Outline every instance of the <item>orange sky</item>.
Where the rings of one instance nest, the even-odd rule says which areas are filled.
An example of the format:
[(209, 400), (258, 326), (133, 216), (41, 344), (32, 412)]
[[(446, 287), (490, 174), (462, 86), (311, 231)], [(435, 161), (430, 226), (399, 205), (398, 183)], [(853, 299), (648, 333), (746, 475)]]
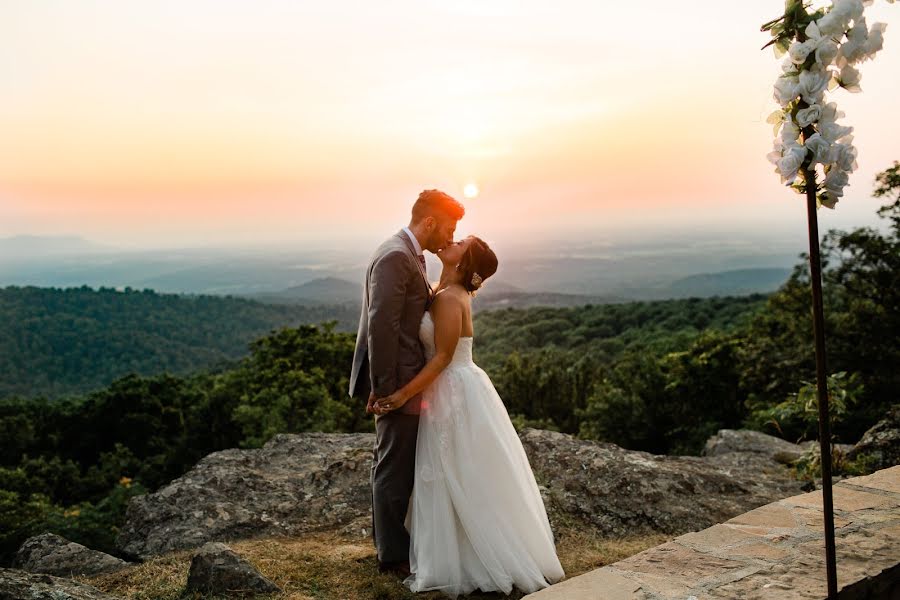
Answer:
[[(0, 7), (0, 188), (0, 234), (78, 234), (99, 241), (130, 246), (378, 239), (406, 223), (410, 205), (420, 189), (437, 186), (461, 198), (464, 184), (477, 181), (482, 195), (470, 201), (460, 233), (488, 231), (501, 237), (612, 230), (646, 222), (658, 227), (764, 227), (769, 222), (804, 224), (801, 198), (782, 188), (765, 157), (773, 135), (764, 118), (774, 109), (770, 88), (780, 68), (758, 26), (781, 12), (782, 0), (736, 3), (647, 1), (639, 5), (581, 2), (388, 0), (380, 3), (336, 1), (320, 7), (294, 1), (108, 1), (3, 3)], [(834, 94), (855, 130), (860, 166), (836, 211), (822, 212), (823, 227), (873, 223), (872, 177), (900, 157), (900, 126), (893, 99), (900, 97), (900, 45), (895, 6), (876, 0), (867, 17), (889, 23), (884, 51), (861, 68), (863, 94)]]

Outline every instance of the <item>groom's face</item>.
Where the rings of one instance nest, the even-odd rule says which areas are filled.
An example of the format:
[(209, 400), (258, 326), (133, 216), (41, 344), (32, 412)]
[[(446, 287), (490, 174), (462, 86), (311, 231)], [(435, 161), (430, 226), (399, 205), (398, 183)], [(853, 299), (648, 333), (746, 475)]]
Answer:
[(455, 232), (457, 221), (451, 218), (443, 217), (433, 217), (434, 221), (433, 229), (429, 237), (426, 249), (433, 253), (435, 253), (453, 243), (453, 237)]

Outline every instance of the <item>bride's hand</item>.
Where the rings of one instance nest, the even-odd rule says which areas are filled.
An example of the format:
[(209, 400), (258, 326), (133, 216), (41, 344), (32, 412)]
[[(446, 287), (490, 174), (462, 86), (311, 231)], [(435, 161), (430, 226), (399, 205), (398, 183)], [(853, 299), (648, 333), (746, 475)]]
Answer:
[(408, 398), (404, 398), (402, 393), (398, 391), (389, 396), (378, 399), (375, 403), (375, 407), (377, 414), (383, 414), (400, 408), (407, 402)]

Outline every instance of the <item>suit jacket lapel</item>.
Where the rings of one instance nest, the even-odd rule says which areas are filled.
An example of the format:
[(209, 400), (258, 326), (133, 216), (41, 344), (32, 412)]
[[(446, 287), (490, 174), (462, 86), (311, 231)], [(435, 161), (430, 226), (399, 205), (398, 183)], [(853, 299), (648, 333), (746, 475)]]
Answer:
[(426, 286), (428, 294), (429, 304), (433, 294), (432, 287), (420, 262), (414, 246), (411, 240), (405, 231), (402, 228), (399, 233), (409, 251), (412, 253), (415, 263)]

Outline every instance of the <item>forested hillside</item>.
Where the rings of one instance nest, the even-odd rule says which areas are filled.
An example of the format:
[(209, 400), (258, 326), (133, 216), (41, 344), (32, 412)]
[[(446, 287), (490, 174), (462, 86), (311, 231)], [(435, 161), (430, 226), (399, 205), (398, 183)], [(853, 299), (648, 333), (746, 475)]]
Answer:
[(251, 341), (281, 326), (337, 320), (340, 328), (355, 331), (359, 309), (348, 307), (308, 307), (264, 304), (240, 298), (162, 294), (147, 290), (101, 288), (97, 290), (84, 286), (69, 289), (25, 287), (0, 287), (0, 397), (14, 395), (59, 397), (98, 389), (129, 373), (150, 375), (163, 372), (183, 374), (231, 362), (246, 355)]

